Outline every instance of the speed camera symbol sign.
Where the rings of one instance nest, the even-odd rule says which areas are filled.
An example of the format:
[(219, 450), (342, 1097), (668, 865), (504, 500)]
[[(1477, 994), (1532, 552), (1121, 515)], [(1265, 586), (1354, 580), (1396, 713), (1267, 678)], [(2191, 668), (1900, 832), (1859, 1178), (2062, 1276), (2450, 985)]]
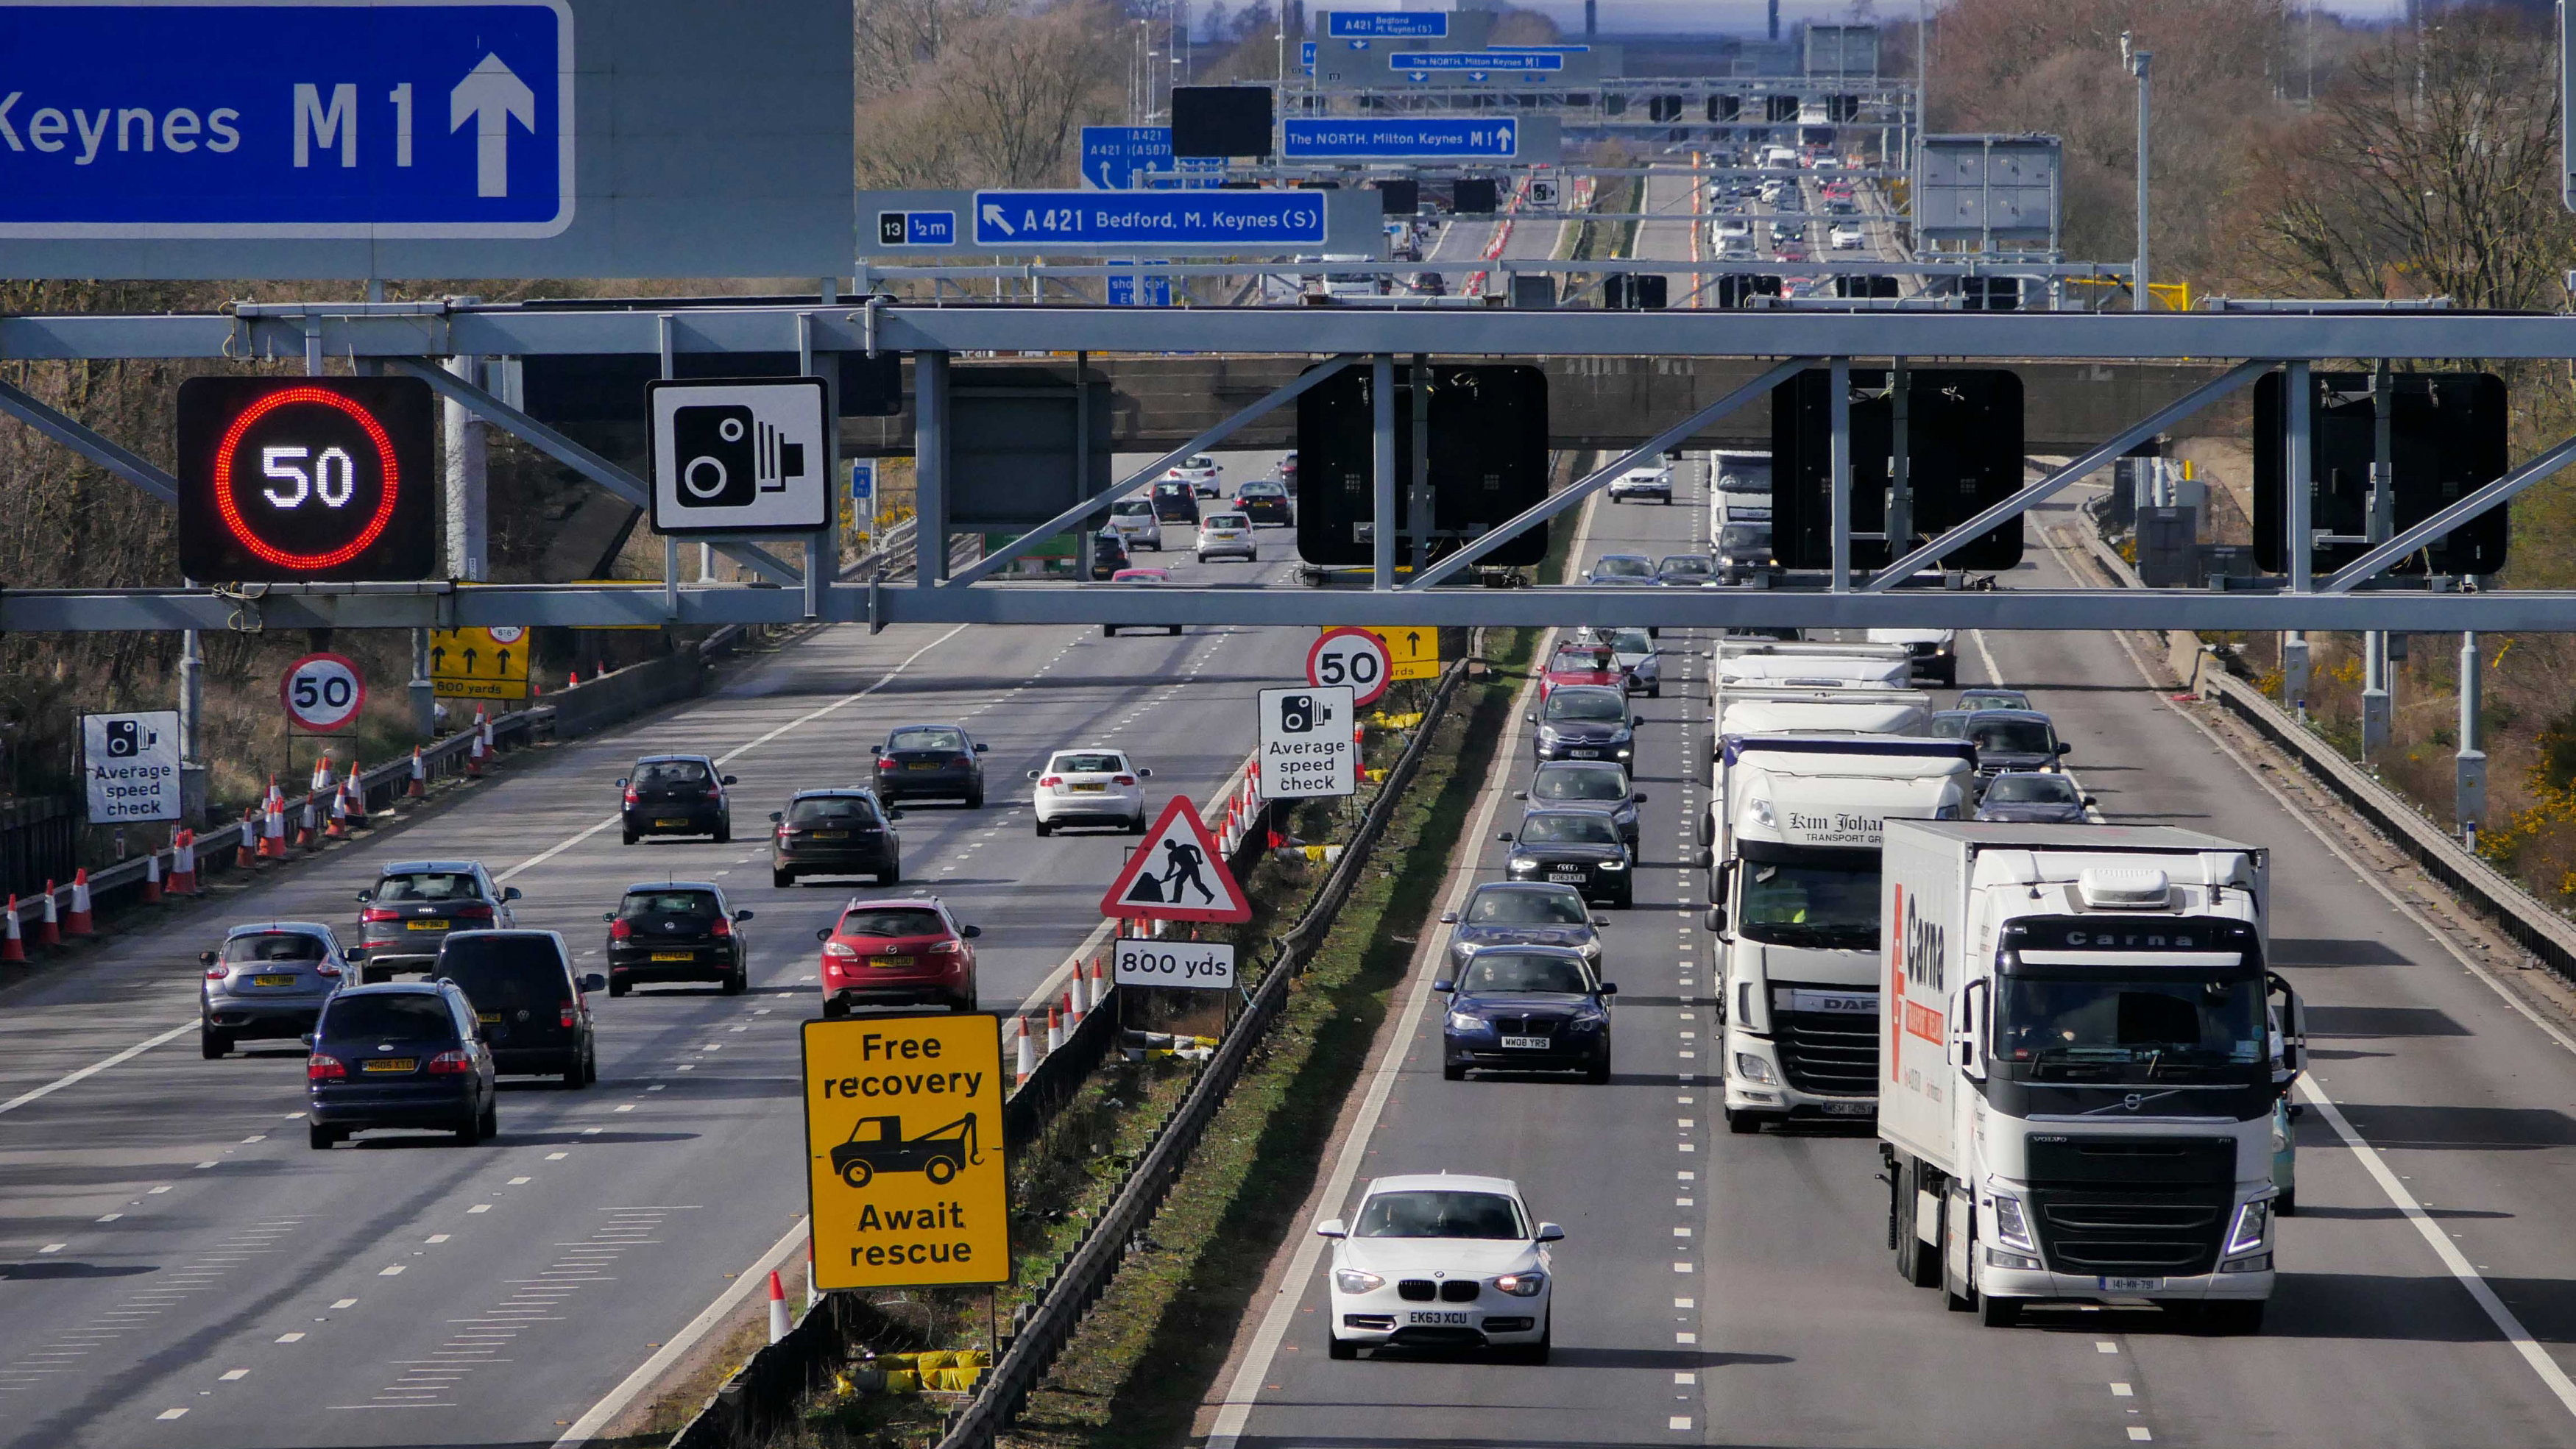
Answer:
[(1383, 640), (1370, 631), (1353, 628), (1338, 628), (1326, 631), (1310, 650), (1307, 663), (1307, 682), (1318, 687), (1347, 686), (1354, 690), (1354, 706), (1371, 705), (1383, 694), (1392, 676), (1392, 666)]

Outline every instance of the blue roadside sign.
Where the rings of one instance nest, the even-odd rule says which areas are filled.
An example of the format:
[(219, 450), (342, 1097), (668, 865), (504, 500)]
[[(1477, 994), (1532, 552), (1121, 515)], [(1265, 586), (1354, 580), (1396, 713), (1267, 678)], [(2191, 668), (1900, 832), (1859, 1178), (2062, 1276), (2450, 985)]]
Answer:
[(886, 248), (946, 247), (957, 244), (958, 236), (955, 211), (949, 210), (882, 210), (876, 213), (877, 238), (880, 246)]
[(1301, 64), (1306, 75), (1312, 76), (1316, 67), (1317, 42), (1307, 41), (1301, 43)]
[(1489, 50), (1483, 51), (1425, 52), (1393, 52), (1388, 56), (1391, 69), (1417, 72), (1440, 71), (1489, 71), (1548, 72), (1564, 70), (1564, 52), (1527, 50)]
[(1170, 171), (1174, 153), (1170, 126), (1086, 126), (1082, 128), (1082, 177), (1085, 186), (1108, 190), (1132, 189), (1139, 171)]
[(557, 236), (572, 224), (574, 209), (573, 25), (570, 4), (547, 0), (444, 4), (340, 0), (212, 5), (104, 2), (0, 7), (0, 60), (13, 73), (0, 87), (0, 237), (377, 237), (532, 238)]
[(1333, 12), (1327, 16), (1327, 36), (1334, 38), (1402, 37), (1407, 38), (1446, 38), (1449, 34), (1449, 14), (1445, 12)]
[[(1172, 305), (1172, 285), (1170, 276), (1158, 273), (1141, 273), (1129, 275), (1111, 275), (1107, 280), (1107, 303), (1114, 306), (1168, 307)], [(1158, 263), (1148, 262), (1139, 265), (1152, 266)]]
[(974, 243), (1011, 251), (1058, 250), (1077, 251), (1086, 246), (1216, 245), (1240, 243), (1249, 248), (1324, 241), (1326, 193), (1315, 191), (1237, 191), (1124, 192), (1052, 191), (983, 191), (974, 194)]
[(1516, 157), (1519, 128), (1512, 119), (1396, 118), (1287, 119), (1284, 123), (1283, 159), (1291, 160), (1333, 158), (1408, 159), (1466, 158), (1507, 159)]
[(850, 492), (853, 502), (860, 505), (871, 504), (875, 491), (877, 461), (873, 459), (855, 459), (850, 462)]

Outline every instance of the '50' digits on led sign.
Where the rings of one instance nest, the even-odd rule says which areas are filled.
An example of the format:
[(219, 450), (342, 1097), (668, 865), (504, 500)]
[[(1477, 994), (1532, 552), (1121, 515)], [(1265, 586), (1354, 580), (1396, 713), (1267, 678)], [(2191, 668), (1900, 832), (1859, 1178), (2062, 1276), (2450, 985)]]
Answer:
[(180, 561), (185, 576), (202, 582), (402, 580), (429, 577), (436, 565), (431, 436), (435, 415), (428, 385), (406, 378), (202, 378), (185, 381), (179, 395)]

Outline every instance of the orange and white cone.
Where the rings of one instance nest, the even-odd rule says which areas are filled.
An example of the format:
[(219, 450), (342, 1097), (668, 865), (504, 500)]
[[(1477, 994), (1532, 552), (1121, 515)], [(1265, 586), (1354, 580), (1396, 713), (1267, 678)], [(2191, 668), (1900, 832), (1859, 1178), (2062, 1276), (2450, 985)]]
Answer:
[(366, 787), (357, 761), (353, 758), (351, 769), (344, 779), (340, 793), (349, 827), (353, 829), (365, 829), (369, 823)]
[(790, 1312), (779, 1273), (773, 1269), (768, 1276), (768, 1319), (769, 1343), (777, 1344), (787, 1337), (792, 1327)]
[(467, 773), (469, 777), (481, 777), (484, 773), (486, 758), (486, 747), (482, 733), (478, 727), (471, 741), (467, 755)]
[(300, 850), (312, 848), (316, 842), (316, 827), (317, 823), (315, 797), (309, 793), (303, 800), (300, 809), (297, 829), (293, 841), (293, 848)]
[(93, 934), (93, 902), (85, 868), (78, 868), (72, 885), (69, 908), (64, 924), (65, 933), (74, 937), (87, 937)]
[(1051, 1005), (1048, 1011), (1048, 1022), (1046, 1030), (1046, 1053), (1050, 1056), (1062, 1048), (1064, 1040), (1064, 1029), (1059, 1008)]
[(581, 682), (577, 670), (569, 672), (566, 687), (570, 689), (579, 687)]
[(334, 779), (330, 764), (330, 757), (326, 754), (317, 759), (309, 785), (309, 793), (320, 794), (332, 788)]
[(348, 832), (347, 824), (348, 818), (345, 792), (336, 791), (332, 794), (329, 816), (324, 829), (325, 839), (346, 839)]
[(46, 882), (42, 898), (42, 910), (33, 937), (33, 943), (39, 947), (55, 947), (61, 943), (61, 932), (55, 882), (49, 878)]
[(1096, 957), (1091, 964), (1091, 1000), (1095, 1009), (1106, 999), (1107, 980), (1104, 964)]
[[(1024, 1087), (1035, 1070), (1037, 1062), (1036, 1046), (1029, 1030), (1029, 1018), (1024, 1015), (1019, 1017), (1016, 1035), (1016, 1076), (1015, 1087)], [(10, 936), (15, 937), (14, 917)]]
[(406, 792), (409, 798), (417, 799), (426, 797), (426, 772), (421, 750), (416, 746), (411, 761), (410, 774)]
[(283, 860), (287, 854), (286, 825), (283, 802), (272, 796), (262, 817), (259, 853), (264, 859)]
[(1068, 988), (1065, 994), (1066, 1016), (1071, 1025), (1078, 1028), (1089, 1007), (1087, 996), (1087, 984), (1079, 968), (1070, 973)]
[(198, 893), (194, 835), (193, 829), (182, 829), (176, 833), (172, 849), (173, 863), (168, 884), (168, 892), (175, 895), (192, 896)]
[(147, 853), (141, 899), (146, 904), (157, 904), (162, 902), (165, 894), (163, 876), (160, 866), (160, 856), (158, 851)]
[(0, 963), (24, 964), (28, 959), (23, 938), (17, 897), (13, 894), (8, 897), (5, 915), (5, 935), (0, 935)]

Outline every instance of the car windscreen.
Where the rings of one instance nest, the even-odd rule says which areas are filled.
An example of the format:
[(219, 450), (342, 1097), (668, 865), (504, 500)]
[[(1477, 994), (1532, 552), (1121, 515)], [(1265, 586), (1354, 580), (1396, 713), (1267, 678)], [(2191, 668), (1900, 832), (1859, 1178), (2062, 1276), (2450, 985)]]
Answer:
[(224, 943), (222, 959), (227, 964), (266, 962), (305, 962), (322, 960), (326, 954), (323, 942), (317, 937), (295, 932), (273, 932), (233, 937)]
[(398, 995), (341, 994), (326, 1005), (316, 1035), (317, 1043), (356, 1040), (438, 1042), (453, 1041), (457, 1036), (456, 1021), (442, 996), (406, 992)]
[(1967, 735), (1978, 750), (2006, 753), (2045, 754), (2053, 749), (2048, 726), (2035, 721), (1994, 720), (1970, 722)]
[(374, 893), (376, 901), (400, 903), (437, 903), (480, 900), (480, 893), (473, 876), (465, 873), (423, 872), (388, 876), (380, 882)]
[(1625, 802), (1631, 793), (1624, 772), (1616, 768), (1542, 768), (1533, 777), (1531, 795), (1536, 799), (1556, 801), (1582, 801)]
[(1944, 739), (1959, 739), (1965, 735), (1965, 716), (1936, 714), (1928, 721), (1930, 737)]
[(709, 771), (703, 763), (696, 761), (652, 761), (640, 764), (633, 778), (636, 784), (662, 786), (703, 785), (709, 780)]
[(1652, 655), (1656, 648), (1643, 629), (1621, 629), (1610, 634), (1610, 647), (1616, 655)]
[(618, 913), (620, 917), (629, 919), (649, 915), (689, 915), (712, 916), (718, 913), (716, 898), (711, 892), (681, 889), (663, 889), (629, 892), (621, 901)]
[(1602, 693), (1561, 689), (1549, 696), (1545, 717), (1552, 721), (1604, 722), (1624, 722), (1626, 718), (1626, 704), (1620, 697)]
[(852, 910), (845, 914), (837, 928), (837, 935), (865, 937), (912, 937), (944, 934), (947, 926), (937, 911), (917, 907), (871, 907)]
[(1616, 667), (1615, 654), (1608, 646), (1561, 649), (1550, 658), (1549, 673), (1561, 673), (1606, 672)]
[(1606, 845), (1620, 843), (1616, 825), (1607, 816), (1589, 813), (1539, 813), (1525, 817), (1519, 837), (1524, 843)]
[(1527, 1239), (1530, 1235), (1516, 1203), (1509, 1196), (1488, 1192), (1453, 1190), (1409, 1190), (1375, 1193), (1363, 1204), (1352, 1236), (1363, 1238)]
[(896, 730), (889, 737), (887, 749), (899, 751), (933, 751), (964, 752), (968, 746), (962, 730), (946, 727), (919, 727)]
[(1569, 889), (1501, 889), (1478, 892), (1465, 917), (1472, 924), (1531, 925), (1582, 925), (1588, 923), (1588, 913), (1579, 895)]
[(1285, 496), (1285, 490), (1279, 484), (1264, 482), (1248, 482), (1237, 491), (1240, 498), (1279, 498)]
[(1150, 517), (1152, 510), (1151, 501), (1143, 499), (1130, 499), (1113, 504), (1111, 510), (1112, 516), (1135, 517)]
[(1987, 691), (1968, 691), (1961, 694), (1959, 709), (2028, 709), (2031, 703), (2026, 696), (2017, 692)]
[(1586, 994), (1589, 984), (1579, 964), (1567, 958), (1487, 951), (1474, 956), (1460, 974), (1459, 989), (1471, 993), (1525, 993)]
[(1122, 758), (1116, 754), (1104, 753), (1077, 752), (1058, 754), (1049, 765), (1050, 772), (1064, 774), (1122, 773), (1126, 767)]
[(2058, 775), (2018, 776), (2006, 775), (1995, 780), (1987, 787), (1983, 799), (1989, 803), (2075, 803), (2079, 796), (2071, 780)]
[(1771, 547), (1772, 531), (1768, 526), (1745, 524), (1728, 524), (1721, 528), (1720, 546), (1723, 551), (1732, 554), (1766, 551)]
[(1213, 530), (1240, 529), (1250, 526), (1246, 515), (1239, 513), (1210, 514), (1203, 519), (1203, 527)]
[(802, 827), (823, 826), (872, 826), (881, 822), (873, 801), (859, 796), (820, 796), (800, 798), (791, 803), (787, 818), (789, 825)]
[(1614, 555), (1602, 558), (1595, 566), (1593, 571), (1596, 575), (1606, 577), (1645, 577), (1651, 573), (1651, 568), (1643, 557)]
[(1658, 563), (1658, 575), (1696, 576), (1709, 574), (1713, 569), (1708, 559), (1699, 555), (1669, 556)]
[(541, 1011), (552, 1014), (571, 994), (566, 965), (553, 939), (541, 936), (456, 937), (444, 943), (431, 974), (454, 981), (480, 1012)]

